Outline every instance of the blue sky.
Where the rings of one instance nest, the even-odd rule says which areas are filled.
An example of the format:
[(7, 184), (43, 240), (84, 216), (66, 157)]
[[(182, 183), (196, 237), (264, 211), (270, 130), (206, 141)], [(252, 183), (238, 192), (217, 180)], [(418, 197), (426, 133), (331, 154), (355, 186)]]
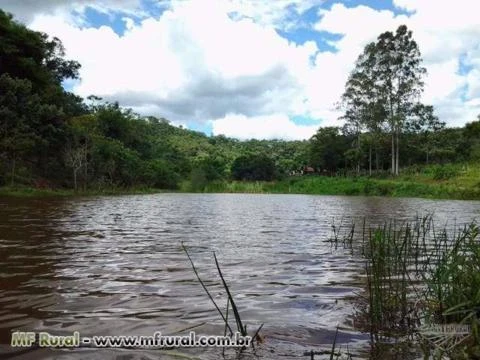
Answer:
[(2, 0), (2, 7), (33, 28), (61, 38), (69, 56), (82, 64), (80, 81), (66, 82), (64, 87), (82, 96), (95, 94), (109, 101), (115, 101), (142, 114), (165, 117), (175, 124), (212, 134), (223, 134), (240, 138), (275, 138), (298, 139), (308, 138), (321, 126), (341, 125), (340, 114), (334, 105), (341, 95), (346, 80), (355, 60), (365, 45), (381, 33), (405, 24), (412, 30), (422, 52), (428, 75), (422, 101), (434, 105), (437, 115), (450, 126), (460, 126), (475, 119), (480, 110), (480, 25), (474, 1), (458, 0), (454, 4), (429, 0), (342, 0), (288, 0), (266, 1), (244, 0), (52, 0), (45, 2)]

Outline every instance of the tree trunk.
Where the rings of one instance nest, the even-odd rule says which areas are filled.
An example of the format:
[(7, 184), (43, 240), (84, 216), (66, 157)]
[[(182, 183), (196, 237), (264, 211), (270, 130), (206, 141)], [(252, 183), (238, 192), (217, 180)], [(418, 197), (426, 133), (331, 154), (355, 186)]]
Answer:
[(391, 161), (392, 159), (391, 166), (391, 171), (392, 175), (395, 175), (395, 168), (396, 170), (395, 161), (396, 157), (395, 156), (395, 133), (393, 129), (392, 130), (392, 140), (391, 144), (392, 146), (391, 153)]
[(84, 154), (84, 185), (83, 187), (85, 192), (87, 190), (88, 180), (88, 147), (87, 143), (85, 143)]
[(84, 185), (83, 187), (85, 191), (87, 190), (88, 174), (88, 162), (85, 162), (84, 169)]
[(395, 175), (398, 176), (399, 174), (399, 129), (397, 129), (396, 136), (396, 154), (395, 171)]
[(389, 100), (390, 113), (389, 114), (391, 123), (392, 137), (392, 151), (391, 149), (392, 164), (391, 171), (392, 175), (395, 175), (396, 166), (395, 161), (396, 157), (395, 156), (395, 133), (396, 129), (395, 124), (395, 120), (393, 114), (393, 107), (392, 98), (390, 95)]
[(373, 175), (372, 174), (372, 147), (370, 143), (369, 145), (369, 176)]
[(74, 189), (76, 193), (77, 190), (77, 168), (75, 168), (73, 169), (74, 185)]
[(15, 180), (16, 163), (16, 156), (14, 153), (12, 161), (11, 178), (11, 186), (14, 186)]
[(360, 130), (358, 126), (357, 129), (357, 164), (356, 168), (357, 176), (361, 175), (360, 174), (360, 159), (358, 155), (360, 154)]

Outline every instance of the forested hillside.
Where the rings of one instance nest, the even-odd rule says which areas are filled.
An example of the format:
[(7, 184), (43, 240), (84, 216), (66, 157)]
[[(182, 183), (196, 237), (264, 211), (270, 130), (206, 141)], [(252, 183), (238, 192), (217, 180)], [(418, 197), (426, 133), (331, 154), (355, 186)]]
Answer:
[[(38, 188), (57, 188), (83, 189), (147, 187), (169, 189), (201, 190), (209, 183), (230, 180), (276, 180), (309, 166), (319, 175), (379, 175), (391, 169), (393, 176), (406, 167), (463, 162), (478, 162), (480, 158), (480, 119), (460, 128), (446, 128), (444, 123), (436, 117), (433, 107), (409, 100), (421, 89), (421, 59), (410, 33), (404, 28), (380, 36), (378, 42), (367, 46), (350, 77), (339, 106), (345, 111), (345, 127), (321, 127), (312, 138), (304, 141), (260, 140), (241, 141), (223, 136), (211, 136), (172, 125), (167, 119), (141, 116), (114, 103), (107, 103), (94, 96), (83, 99), (65, 90), (62, 85), (66, 79), (77, 79), (81, 64), (65, 58), (65, 53), (60, 40), (28, 29), (0, 9), (0, 186), (28, 186)], [(402, 66), (394, 61), (391, 68), (372, 63), (372, 59), (383, 57), (388, 60), (389, 51), (397, 45), (406, 46)], [(395, 85), (397, 80), (412, 77), (407, 85)], [(379, 85), (371, 81), (383, 77), (385, 81)], [(396, 100), (387, 104), (386, 99)], [(388, 96), (382, 96), (388, 90)]]

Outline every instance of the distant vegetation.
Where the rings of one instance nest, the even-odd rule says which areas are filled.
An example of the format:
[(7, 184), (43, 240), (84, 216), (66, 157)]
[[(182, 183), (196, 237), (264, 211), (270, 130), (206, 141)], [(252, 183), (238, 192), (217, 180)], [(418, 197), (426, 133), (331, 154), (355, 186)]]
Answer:
[[(274, 193), (299, 194), (348, 195), (382, 196), (403, 197), (414, 197), (448, 199), (473, 199), (480, 200), (480, 166), (452, 165), (432, 165), (427, 167), (422, 167), (420, 171), (415, 167), (405, 169), (403, 174), (394, 178), (385, 175), (372, 177), (366, 176), (340, 176), (336, 177), (320, 176), (307, 176), (291, 177), (271, 182), (261, 181), (251, 182), (233, 181), (211, 182), (201, 191), (208, 192), (241, 193)], [(454, 176), (447, 179), (437, 180), (439, 176), (451, 175), (454, 171)]]
[[(26, 188), (53, 190), (100, 191), (111, 189), (145, 189), (149, 188), (191, 191), (236, 191), (250, 187), (270, 192), (340, 193), (389, 195), (419, 193), (434, 197), (452, 191), (457, 198), (462, 189), (454, 189), (455, 183), (480, 161), (480, 118), (461, 128), (448, 128), (435, 116), (433, 107), (417, 102), (423, 87), (420, 53), (410, 31), (403, 26), (394, 33), (387, 32), (380, 35), (376, 43), (369, 44), (359, 58), (347, 84), (339, 106), (344, 112), (345, 127), (322, 127), (311, 139), (302, 141), (264, 140), (241, 141), (223, 136), (211, 136), (172, 125), (167, 119), (139, 115), (94, 96), (83, 99), (65, 90), (61, 84), (68, 79), (78, 79), (80, 63), (65, 59), (61, 40), (28, 29), (0, 9), (0, 175), (0, 186), (6, 192)], [(479, 184), (472, 181), (465, 185), (465, 193), (477, 198)], [(313, 168), (316, 176), (290, 176), (307, 167)], [(265, 181), (269, 183), (244, 185), (244, 181)]]

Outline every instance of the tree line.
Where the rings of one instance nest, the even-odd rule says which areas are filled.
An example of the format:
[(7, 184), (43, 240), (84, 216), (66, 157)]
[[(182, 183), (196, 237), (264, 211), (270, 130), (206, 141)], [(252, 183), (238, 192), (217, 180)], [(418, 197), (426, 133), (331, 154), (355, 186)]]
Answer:
[(378, 41), (366, 47), (349, 79), (339, 107), (345, 110), (345, 126), (321, 128), (311, 139), (302, 141), (260, 140), (241, 141), (223, 136), (212, 136), (175, 126), (166, 119), (139, 115), (114, 103), (105, 102), (94, 96), (83, 99), (65, 90), (62, 85), (66, 79), (79, 79), (79, 62), (65, 59), (65, 51), (60, 40), (32, 30), (15, 21), (12, 16), (0, 10), (0, 186), (24, 185), (38, 187), (83, 189), (113, 187), (149, 187), (175, 189), (187, 182), (192, 190), (200, 189), (209, 182), (231, 180), (276, 180), (307, 165), (334, 175), (346, 170), (368, 169), (373, 173), (390, 168), (395, 175), (401, 166), (429, 163), (475, 160), (480, 159), (480, 128), (478, 120), (460, 129), (449, 129), (435, 117), (433, 107), (420, 104), (416, 100), (422, 86), (421, 75), (425, 72), (421, 67), (420, 55), (409, 31), (402, 26), (396, 33), (382, 34)]

